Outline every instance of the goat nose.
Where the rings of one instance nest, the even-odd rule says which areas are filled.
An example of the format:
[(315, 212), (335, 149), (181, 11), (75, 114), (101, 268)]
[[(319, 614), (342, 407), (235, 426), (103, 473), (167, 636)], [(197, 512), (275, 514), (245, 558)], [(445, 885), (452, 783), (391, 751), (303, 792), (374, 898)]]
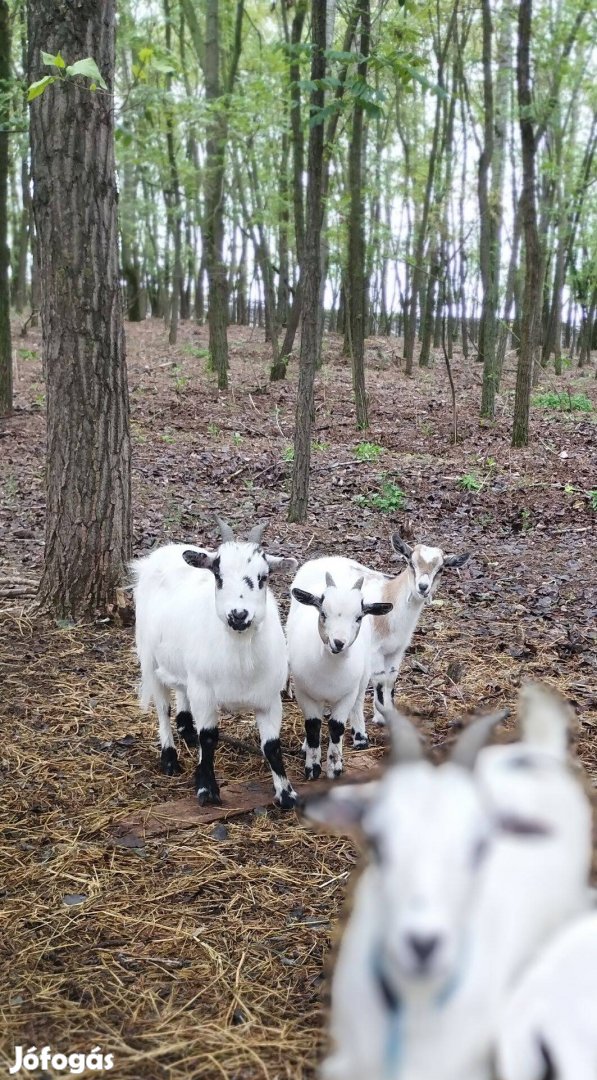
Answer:
[(440, 939), (438, 935), (416, 935), (414, 934), (409, 936), (408, 942), (411, 949), (415, 955), (421, 966), (423, 966), (428, 962), (440, 943)]
[(426, 583), (420, 582), (418, 585), (419, 592), (423, 595), (425, 595), (429, 589), (429, 585)]
[(345, 643), (344, 641), (336, 639), (334, 639), (334, 643), (335, 651), (338, 652), (342, 651), (344, 647)]
[(231, 627), (236, 630), (242, 630), (248, 627), (248, 611), (244, 609), (240, 611), (238, 609), (234, 609), (228, 613), (228, 622)]

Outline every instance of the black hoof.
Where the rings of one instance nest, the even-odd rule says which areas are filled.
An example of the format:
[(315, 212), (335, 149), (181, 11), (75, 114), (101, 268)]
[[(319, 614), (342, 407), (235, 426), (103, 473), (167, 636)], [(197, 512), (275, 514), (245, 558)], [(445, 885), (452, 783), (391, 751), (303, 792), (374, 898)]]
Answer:
[(176, 717), (176, 725), (179, 736), (184, 740), (188, 748), (196, 748), (198, 745), (198, 736), (193, 721), (191, 712), (185, 711), (180, 711)]
[(356, 750), (363, 750), (369, 748), (369, 741), (367, 736), (360, 733), (354, 733), (353, 738), (353, 748)]
[(222, 802), (220, 797), (219, 788), (209, 790), (205, 789), (201, 789), (196, 793), (198, 802), (200, 806), (206, 806), (210, 805), (215, 806), (221, 806)]
[(160, 762), (161, 772), (168, 776), (180, 775), (182, 770), (178, 762), (177, 752), (174, 747), (169, 747), (162, 749)]
[(282, 810), (290, 810), (296, 808), (299, 803), (299, 797), (292, 789), (289, 791), (283, 791), (280, 795), (276, 795), (274, 799), (275, 804)]
[(321, 766), (318, 764), (314, 764), (313, 766), (305, 769), (305, 776), (306, 780), (317, 780), (321, 775)]

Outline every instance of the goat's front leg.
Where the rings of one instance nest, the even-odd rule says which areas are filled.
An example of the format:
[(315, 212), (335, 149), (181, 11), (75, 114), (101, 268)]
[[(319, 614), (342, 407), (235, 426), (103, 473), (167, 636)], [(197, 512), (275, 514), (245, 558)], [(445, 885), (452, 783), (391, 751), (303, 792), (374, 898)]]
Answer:
[(366, 730), (364, 711), (364, 699), (366, 690), (369, 680), (368, 672), (361, 682), (357, 696), (349, 717), (352, 730), (354, 750), (369, 748), (369, 742)]
[(378, 725), (385, 725), (385, 720), (381, 712), (380, 707), (387, 706), (393, 701), (395, 684), (397, 676), (397, 667), (392, 663), (389, 667), (382, 671), (377, 671), (372, 674), (371, 679), (374, 691), (374, 705), (373, 722)]
[(193, 721), (198, 736), (199, 748), (199, 757), (195, 775), (195, 792), (200, 805), (221, 805), (220, 793), (215, 774), (214, 760), (219, 738), (218, 719), (218, 711), (216, 703), (208, 688), (201, 684), (196, 683), (188, 686), (188, 698)]
[(321, 774), (321, 729), (323, 714), (322, 704), (309, 697), (299, 688), (295, 686), (295, 697), (304, 717), (305, 723), (305, 740), (303, 744), (303, 750), (305, 754), (305, 779), (310, 780), (317, 780)]
[(287, 778), (281, 749), (280, 736), (282, 716), (282, 703), (279, 694), (269, 709), (256, 709), (255, 719), (259, 731), (262, 751), (271, 769), (275, 793), (274, 802), (282, 809), (291, 809), (298, 804), (298, 796)]
[(344, 699), (332, 706), (328, 722), (329, 732), (329, 740), (326, 772), (328, 779), (336, 779), (343, 771), (343, 738), (354, 701), (353, 696), (349, 699)]
[(176, 705), (176, 725), (179, 736), (183, 739), (188, 748), (194, 748), (198, 746), (198, 741), (197, 732), (194, 723), (188, 696), (185, 690), (178, 689), (175, 693)]

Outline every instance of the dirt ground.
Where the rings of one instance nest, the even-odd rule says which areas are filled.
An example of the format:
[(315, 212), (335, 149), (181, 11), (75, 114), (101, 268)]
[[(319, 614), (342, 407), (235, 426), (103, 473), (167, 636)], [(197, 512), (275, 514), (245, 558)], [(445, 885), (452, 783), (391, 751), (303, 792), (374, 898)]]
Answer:
[[(32, 600), (43, 554), (44, 401), (39, 336), (33, 331), (17, 342), (16, 414), (0, 427), (0, 709), (3, 715), (2, 774), (0, 1065), (6, 1072), (16, 1046), (114, 1054), (117, 1080), (310, 1078), (324, 1046), (325, 970), (356, 852), (348, 842), (311, 834), (296, 818), (267, 805), (240, 818), (148, 840), (116, 841), (111, 829), (127, 816), (190, 793), (193, 761), (185, 751), (180, 779), (160, 776), (154, 718), (138, 712), (131, 628), (99, 618), (94, 625), (58, 624), (37, 615)], [(462, 716), (476, 708), (514, 703), (521, 679), (542, 678), (571, 699), (579, 717), (576, 746), (590, 776), (597, 777), (596, 516), (589, 493), (597, 489), (597, 385), (593, 370), (542, 376), (541, 388), (588, 394), (593, 412), (532, 409), (532, 445), (525, 451), (510, 450), (514, 357), (509, 362), (495, 423), (479, 423), (480, 369), (455, 357), (460, 441), (452, 446), (449, 390), (441, 356), (432, 368), (405, 378), (396, 339), (371, 339), (367, 349), (371, 428), (365, 436), (356, 431), (349, 373), (336, 337), (325, 338), (325, 362), (317, 387), (310, 511), (306, 525), (286, 523), (297, 363), (284, 384), (268, 384), (268, 352), (259, 329), (231, 329), (231, 391), (220, 395), (206, 369), (207, 329), (185, 325), (176, 348), (169, 348), (161, 323), (127, 326), (134, 451), (134, 552), (141, 553), (166, 540), (215, 541), (214, 511), (242, 529), (267, 518), (269, 550), (303, 559), (331, 551), (354, 555), (380, 569), (392, 569), (391, 532), (473, 554), (466, 567), (446, 578), (422, 619), (400, 677), (398, 700), (415, 718), (434, 747), (449, 739)], [(222, 744), (216, 764), (220, 780), (268, 779), (250, 717), (225, 718), (222, 731), (245, 745)], [(300, 777), (300, 718), (293, 703), (285, 702), (284, 745), (291, 775)], [(274, 588), (284, 607), (289, 581), (281, 577)], [(406, 494), (403, 509), (392, 509), (398, 487)], [(347, 752), (347, 771), (358, 765), (358, 754)]]

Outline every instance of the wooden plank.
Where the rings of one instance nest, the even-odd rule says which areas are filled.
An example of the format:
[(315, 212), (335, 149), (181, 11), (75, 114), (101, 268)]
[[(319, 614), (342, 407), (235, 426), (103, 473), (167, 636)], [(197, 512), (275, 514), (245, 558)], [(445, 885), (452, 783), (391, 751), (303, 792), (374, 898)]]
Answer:
[[(200, 806), (194, 797), (172, 800), (156, 804), (139, 813), (128, 817), (114, 824), (110, 832), (118, 844), (130, 846), (142, 845), (144, 840), (202, 826), (246, 813), (259, 807), (274, 808), (271, 781), (221, 781), (220, 788), (222, 806)], [(379, 776), (381, 757), (379, 751), (361, 751), (345, 755), (345, 759), (352, 759), (358, 767), (349, 767), (341, 782), (361, 783)], [(296, 782), (291, 771), (291, 780), (301, 798), (314, 797), (332, 784), (325, 778), (315, 782)]]

